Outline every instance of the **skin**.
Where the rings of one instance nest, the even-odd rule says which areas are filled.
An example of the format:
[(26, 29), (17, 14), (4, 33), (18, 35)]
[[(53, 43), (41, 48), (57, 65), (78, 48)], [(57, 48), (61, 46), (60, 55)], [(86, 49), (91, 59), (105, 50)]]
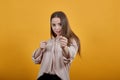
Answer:
[[(68, 53), (68, 47), (67, 49), (68, 39), (67, 38), (61, 35), (62, 29), (61, 22), (60, 18), (56, 17), (54, 18), (53, 18), (51, 22), (52, 24), (52, 28), (53, 32), (57, 35), (56, 38), (59, 38), (61, 46), (61, 47), (63, 50), (64, 51), (67, 53)], [(47, 43), (46, 41), (42, 41), (40, 44), (40, 48), (44, 50), (43, 51), (45, 50)], [(63, 54), (66, 56), (67, 56), (67, 54)]]
[(53, 32), (57, 35), (57, 37), (61, 36), (62, 26), (61, 27), (61, 22), (60, 18), (54, 17), (56, 18), (52, 18), (51, 25), (52, 23), (52, 28)]
[(68, 40), (68, 39), (62, 36), (61, 35), (62, 29), (61, 22), (60, 18), (55, 17), (54, 19), (53, 17), (51, 24), (52, 22), (52, 28), (53, 32), (58, 36), (55, 38), (59, 38), (60, 42), (62, 48), (66, 46), (67, 46)]

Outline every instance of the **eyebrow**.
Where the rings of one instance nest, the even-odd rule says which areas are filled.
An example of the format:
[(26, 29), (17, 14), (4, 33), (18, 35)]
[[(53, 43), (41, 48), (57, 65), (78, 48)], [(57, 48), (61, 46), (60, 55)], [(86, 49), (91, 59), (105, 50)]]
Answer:
[(51, 22), (53, 24), (61, 24), (61, 22), (57, 23)]

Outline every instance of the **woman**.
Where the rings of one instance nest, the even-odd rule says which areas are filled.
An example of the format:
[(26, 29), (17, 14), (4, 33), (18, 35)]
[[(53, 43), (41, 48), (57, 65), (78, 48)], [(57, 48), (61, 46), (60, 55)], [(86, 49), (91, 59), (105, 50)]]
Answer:
[(58, 11), (54, 12), (51, 16), (50, 21), (51, 35), (51, 39), (47, 40), (49, 41), (44, 41), (40, 43), (40, 48), (36, 49), (33, 54), (32, 58), (35, 64), (41, 64), (41, 69), (38, 75), (38, 76), (37, 80), (70, 80), (69, 75), (69, 71), (70, 65), (75, 56), (77, 52), (80, 53), (80, 42), (78, 37), (74, 34), (69, 25), (67, 17), (62, 11)]

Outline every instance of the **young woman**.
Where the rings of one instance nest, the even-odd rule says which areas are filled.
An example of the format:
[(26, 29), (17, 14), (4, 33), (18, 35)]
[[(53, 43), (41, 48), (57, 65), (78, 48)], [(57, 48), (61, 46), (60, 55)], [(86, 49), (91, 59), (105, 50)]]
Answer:
[(54, 12), (51, 16), (50, 21), (51, 35), (51, 39), (50, 39), (47, 41), (42, 41), (40, 44), (40, 48), (36, 49), (33, 54), (32, 58), (35, 64), (41, 64), (41, 68), (38, 75), (37, 80), (70, 80), (69, 75), (69, 71), (70, 65), (76, 54), (76, 53), (80, 53), (80, 43), (79, 38), (75, 35), (71, 29), (69, 24), (68, 21), (67, 16), (61, 11), (58, 11)]

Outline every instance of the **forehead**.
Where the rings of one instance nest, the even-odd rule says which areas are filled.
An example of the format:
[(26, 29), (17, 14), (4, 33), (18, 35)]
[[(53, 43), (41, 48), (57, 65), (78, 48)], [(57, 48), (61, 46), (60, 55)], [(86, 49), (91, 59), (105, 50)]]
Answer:
[(54, 18), (52, 18), (52, 23), (60, 23), (61, 22), (60, 18), (56, 17)]

